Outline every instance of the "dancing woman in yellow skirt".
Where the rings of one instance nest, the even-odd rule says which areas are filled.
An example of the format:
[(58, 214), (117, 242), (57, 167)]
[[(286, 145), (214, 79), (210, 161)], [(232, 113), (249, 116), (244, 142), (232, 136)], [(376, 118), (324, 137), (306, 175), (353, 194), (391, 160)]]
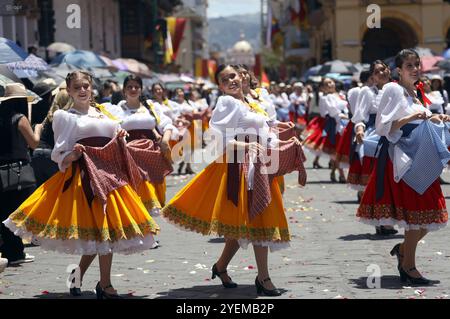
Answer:
[[(269, 195), (271, 199), (266, 208), (256, 216), (250, 216), (249, 199), (255, 193), (249, 190), (256, 179), (248, 178), (246, 172), (242, 169), (235, 170), (235, 163), (227, 163), (224, 155), (207, 167), (190, 181), (161, 211), (162, 215), (170, 222), (188, 230), (194, 231), (206, 235), (212, 234), (226, 237), (226, 244), (221, 256), (211, 270), (214, 279), (217, 275), (225, 288), (233, 288), (237, 286), (226, 273), (227, 266), (240, 247), (247, 247), (249, 243), (253, 244), (258, 271), (258, 275), (255, 281), (258, 293), (274, 296), (278, 296), (282, 293), (274, 286), (270, 279), (268, 269), (268, 249), (275, 250), (289, 247), (290, 236), (279, 187), (275, 179), (267, 186)], [(224, 147), (241, 151), (246, 149), (252, 154), (264, 151), (265, 147), (280, 147), (288, 142), (279, 141), (269, 129), (265, 117), (253, 111), (246, 102), (242, 91), (241, 80), (238, 71), (231, 66), (222, 66), (217, 69), (216, 80), (224, 95), (220, 97), (213, 112), (210, 124), (211, 129), (221, 134), (217, 135), (223, 138)], [(240, 129), (255, 134), (260, 138), (261, 145), (257, 142), (248, 143), (235, 140), (236, 131)], [(300, 145), (299, 140), (290, 141)]]
[[(277, 120), (276, 108), (266, 89), (262, 88), (258, 88), (258, 81), (254, 75), (246, 65), (238, 65), (234, 67), (239, 71), (239, 73), (242, 79), (242, 88), (245, 97), (253, 109), (260, 114), (266, 116), (269, 125), (273, 131), (279, 133), (279, 139), (284, 140), (283, 135), (279, 132), (288, 131), (292, 133), (285, 139), (288, 139), (295, 135), (294, 123), (290, 122), (282, 122)], [(278, 176), (276, 179), (280, 187), (281, 194), (284, 194), (285, 186), (284, 176)]]
[[(142, 97), (142, 90), (143, 86), (142, 79), (135, 75), (131, 75), (125, 78), (123, 85), (123, 92), (125, 100), (119, 102), (118, 105), (104, 104), (106, 111), (119, 120), (122, 128), (128, 132), (127, 142), (139, 140), (151, 140), (159, 146), (162, 153), (169, 157), (170, 151), (169, 141), (174, 133), (176, 136), (178, 131), (172, 124), (171, 119), (164, 115), (161, 111), (145, 101)], [(158, 185), (163, 183), (163, 179), (159, 183), (148, 181), (142, 182), (137, 191), (144, 204), (152, 216), (158, 215), (161, 208), (160, 197), (163, 204), (165, 202)], [(135, 159), (139, 166), (142, 164)], [(154, 170), (159, 169), (155, 167)]]
[[(73, 106), (67, 111), (59, 110), (54, 113), (53, 124), (55, 146), (52, 152), (52, 160), (58, 163), (60, 171), (38, 188), (4, 223), (14, 233), (22, 237), (31, 238), (45, 249), (71, 254), (83, 255), (79, 264), (81, 281), (91, 262), (99, 255), (100, 279), (96, 288), (97, 298), (120, 298), (112, 286), (110, 277), (113, 252), (128, 254), (150, 249), (154, 242), (153, 236), (158, 233), (159, 228), (147, 211), (140, 199), (127, 180), (131, 181), (131, 175), (125, 172), (134, 162), (127, 156), (125, 143), (120, 140), (126, 135), (126, 131), (119, 129), (119, 124), (100, 112), (91, 101), (92, 93), (92, 78), (88, 73), (77, 71), (66, 76), (67, 90), (73, 101)], [(69, 290), (74, 297), (81, 295), (79, 284)], [(108, 152), (114, 144), (124, 152), (115, 150)], [(105, 156), (109, 156), (110, 160), (100, 160)], [(119, 179), (114, 177), (121, 177), (121, 182), (113, 182)], [(105, 184), (108, 177), (110, 182)]]
[[(171, 124), (176, 122), (179, 115), (179, 111), (177, 103), (168, 99), (166, 95), (166, 91), (164, 87), (161, 83), (154, 83), (151, 88), (152, 96), (152, 100), (146, 100), (147, 104), (156, 112), (154, 113), (162, 114), (171, 120)], [(156, 191), (161, 205), (165, 206), (166, 186), (165, 178), (163, 183), (155, 184)], [(170, 140), (178, 142), (179, 135), (177, 130), (173, 126), (173, 133)]]

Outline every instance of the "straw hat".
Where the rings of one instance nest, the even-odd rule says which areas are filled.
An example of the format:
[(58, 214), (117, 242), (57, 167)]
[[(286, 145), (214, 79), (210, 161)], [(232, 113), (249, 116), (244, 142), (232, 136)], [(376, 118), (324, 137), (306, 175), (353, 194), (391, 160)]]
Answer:
[(27, 99), (28, 102), (33, 102), (34, 98), (33, 96), (29, 96), (26, 89), (24, 85), (20, 83), (8, 83), (5, 87), (5, 93), (3, 97), (0, 97), (0, 102), (6, 101), (6, 100), (23, 98)]

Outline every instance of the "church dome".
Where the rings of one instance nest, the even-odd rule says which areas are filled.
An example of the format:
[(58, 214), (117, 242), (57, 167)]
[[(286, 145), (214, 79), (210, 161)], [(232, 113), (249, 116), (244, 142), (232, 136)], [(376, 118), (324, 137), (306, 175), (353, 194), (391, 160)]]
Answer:
[(253, 49), (251, 45), (248, 41), (242, 40), (240, 41), (239, 41), (233, 46), (233, 50), (236, 52), (245, 53), (250, 53), (254, 50)]

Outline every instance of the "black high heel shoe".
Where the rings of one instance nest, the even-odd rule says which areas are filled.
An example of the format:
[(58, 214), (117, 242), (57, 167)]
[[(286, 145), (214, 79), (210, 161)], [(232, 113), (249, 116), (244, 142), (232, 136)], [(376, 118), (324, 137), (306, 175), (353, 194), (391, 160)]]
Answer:
[(403, 257), (404, 256), (400, 254), (400, 248), (401, 244), (399, 243), (394, 246), (390, 252), (390, 255), (393, 256), (395, 255), (397, 257), (398, 263), (397, 269), (400, 270), (401, 266), (401, 260)]
[(96, 288), (95, 287), (97, 299), (123, 299), (123, 297), (117, 294), (111, 294), (106, 292), (105, 289), (109, 288), (113, 288), (111, 284), (102, 289), (100, 285), (100, 282), (98, 282)]
[(404, 270), (403, 267), (399, 267), (399, 269), (400, 279), (402, 283), (405, 283), (409, 281), (412, 285), (430, 285), (431, 283), (431, 281), (423, 276), (418, 278), (410, 276), (408, 273), (409, 272), (415, 270), (417, 270), (415, 266), (407, 271)]
[[(75, 286), (71, 288), (70, 289), (69, 291), (71, 296), (78, 297), (82, 295), (81, 288), (81, 284), (80, 287), (75, 287)], [(75, 282), (75, 278), (73, 278), (72, 281), (73, 285)], [(75, 273), (75, 269), (70, 273), (73, 274)]]
[(82, 295), (81, 288), (77, 287), (72, 287), (74, 288), (70, 288), (70, 295), (76, 297), (78, 297)]
[(337, 183), (337, 181), (335, 173), (331, 173), (330, 175), (330, 179), (333, 183)]
[[(265, 288), (258, 279), (258, 277), (256, 277), (255, 282), (255, 284), (257, 292), (258, 295), (263, 294), (267, 296), (279, 296), (283, 293), (278, 289), (277, 288), (270, 290)], [(272, 280), (268, 277), (262, 281), (263, 283)]]
[(313, 162), (313, 168), (316, 169), (321, 169), (324, 167), (322, 166), (317, 162)]
[(178, 171), (178, 175), (182, 175), (182, 169), (184, 168), (185, 162), (181, 162), (179, 165)]
[[(237, 288), (238, 285), (232, 281), (230, 277), (228, 275), (226, 270), (224, 271), (219, 272), (216, 265), (215, 263), (212, 268), (212, 275), (211, 279), (215, 279), (217, 275), (222, 282), (222, 286), (223, 284), (224, 288)], [(229, 282), (226, 282), (219, 276), (223, 274), (226, 274), (230, 280)]]

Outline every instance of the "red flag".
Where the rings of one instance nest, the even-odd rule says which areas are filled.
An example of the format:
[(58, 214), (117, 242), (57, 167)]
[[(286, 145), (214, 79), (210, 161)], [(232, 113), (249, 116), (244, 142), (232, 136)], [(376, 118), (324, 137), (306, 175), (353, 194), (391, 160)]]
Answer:
[(182, 40), (186, 24), (187, 19), (183, 18), (168, 17), (167, 19), (166, 17), (168, 29), (170, 33), (172, 41), (173, 53), (172, 59), (175, 60)]
[(261, 79), (261, 86), (265, 88), (269, 87), (270, 85), (270, 81), (265, 71), (263, 69)]

